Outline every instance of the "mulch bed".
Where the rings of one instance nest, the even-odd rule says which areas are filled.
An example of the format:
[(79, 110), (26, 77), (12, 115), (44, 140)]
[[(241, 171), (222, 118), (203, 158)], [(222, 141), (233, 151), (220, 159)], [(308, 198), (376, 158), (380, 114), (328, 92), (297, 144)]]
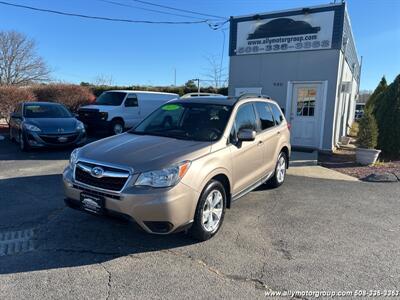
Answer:
[(381, 174), (390, 173), (395, 175), (400, 182), (400, 161), (380, 162), (372, 166), (361, 166), (355, 162), (355, 151), (351, 149), (340, 149), (331, 154), (327, 154), (321, 153), (318, 158), (320, 165), (334, 170), (357, 178), (362, 179), (372, 174)]

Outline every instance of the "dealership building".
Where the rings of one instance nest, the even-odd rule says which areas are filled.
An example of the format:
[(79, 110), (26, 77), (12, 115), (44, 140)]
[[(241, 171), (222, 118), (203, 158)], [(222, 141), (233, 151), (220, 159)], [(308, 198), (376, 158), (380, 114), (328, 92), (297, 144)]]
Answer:
[(255, 93), (269, 96), (279, 104), (291, 125), (291, 141), (293, 146), (330, 151), (336, 147), (341, 137), (346, 135), (354, 119), (355, 104), (359, 88), (360, 66), (356, 50), (349, 17), (345, 3), (341, 3), (235, 17), (230, 18), (230, 38), (229, 95), (238, 96), (244, 93)]

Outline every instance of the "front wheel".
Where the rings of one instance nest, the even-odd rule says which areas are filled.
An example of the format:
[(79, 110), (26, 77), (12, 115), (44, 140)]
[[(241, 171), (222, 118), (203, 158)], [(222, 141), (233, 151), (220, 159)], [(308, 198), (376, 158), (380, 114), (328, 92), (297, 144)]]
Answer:
[(124, 122), (120, 120), (114, 120), (111, 125), (111, 128), (112, 134), (116, 135), (119, 134), (123, 133), (124, 129)]
[(211, 180), (204, 189), (199, 199), (195, 214), (194, 222), (190, 230), (191, 235), (197, 240), (202, 241), (208, 240), (216, 234), (221, 227), (224, 217), (226, 205), (226, 193), (223, 185), (219, 181)]
[(20, 150), (25, 152), (30, 150), (30, 146), (28, 144), (22, 131), (19, 134), (19, 144)]
[(286, 173), (288, 162), (286, 154), (283, 152), (281, 152), (278, 157), (274, 173), (271, 179), (268, 180), (267, 185), (273, 188), (276, 188), (280, 186), (284, 183), (286, 175)]
[(12, 142), (16, 141), (15, 140), (12, 133), (12, 128), (9, 124), (9, 138), (11, 141)]

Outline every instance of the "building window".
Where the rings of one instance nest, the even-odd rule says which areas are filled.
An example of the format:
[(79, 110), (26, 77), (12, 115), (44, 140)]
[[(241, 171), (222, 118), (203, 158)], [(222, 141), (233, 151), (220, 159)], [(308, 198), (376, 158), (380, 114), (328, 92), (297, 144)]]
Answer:
[(297, 98), (297, 116), (314, 116), (315, 110), (315, 106), (317, 93), (317, 89), (315, 88), (300, 88), (298, 89)]

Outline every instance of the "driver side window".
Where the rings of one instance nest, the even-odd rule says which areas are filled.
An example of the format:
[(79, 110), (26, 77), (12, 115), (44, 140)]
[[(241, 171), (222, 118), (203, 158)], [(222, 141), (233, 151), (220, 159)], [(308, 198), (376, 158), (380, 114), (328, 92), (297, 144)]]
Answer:
[(137, 107), (138, 105), (138, 100), (136, 95), (134, 94), (128, 94), (127, 99), (125, 101), (125, 107)]
[(230, 142), (235, 143), (237, 140), (237, 133), (242, 129), (251, 129), (255, 131), (257, 131), (257, 124), (256, 117), (252, 103), (247, 103), (240, 106), (237, 112), (234, 123), (230, 135)]

